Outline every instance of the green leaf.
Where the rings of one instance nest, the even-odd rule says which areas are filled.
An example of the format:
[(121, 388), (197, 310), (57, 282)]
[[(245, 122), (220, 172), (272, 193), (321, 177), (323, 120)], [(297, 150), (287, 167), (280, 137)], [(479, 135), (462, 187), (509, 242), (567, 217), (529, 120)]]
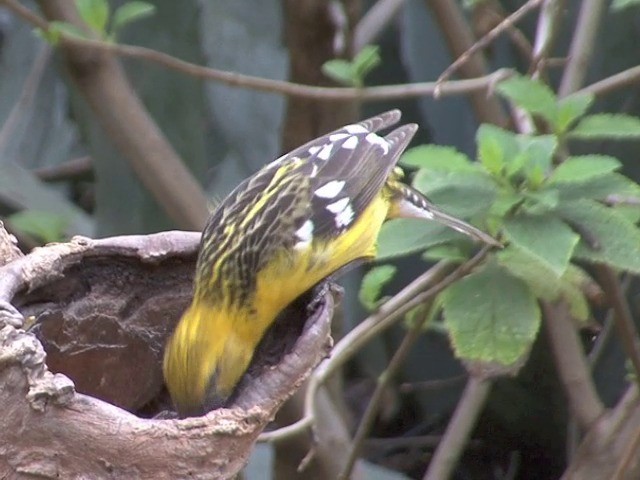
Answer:
[(555, 132), (558, 134), (563, 134), (569, 129), (576, 120), (585, 114), (593, 102), (594, 98), (593, 94), (583, 93), (577, 93), (563, 98), (559, 100), (557, 108), (557, 118), (555, 126)]
[(521, 215), (505, 219), (503, 232), (509, 240), (519, 248), (534, 256), (543, 263), (559, 277), (565, 272), (575, 248), (579, 241), (579, 236), (574, 232), (562, 221), (555, 216), (548, 214), (539, 216)]
[(63, 216), (54, 214), (53, 213), (34, 210), (24, 210), (11, 215), (7, 218), (13, 227), (28, 235), (32, 236), (46, 243), (61, 241), (64, 239), (66, 230), (69, 225), (68, 219)]
[(446, 244), (442, 245), (437, 245), (428, 249), (422, 256), (422, 258), (428, 261), (434, 261), (447, 260), (456, 263), (461, 263), (469, 258), (466, 251), (458, 245), (454, 244)]
[(575, 265), (571, 264), (563, 276), (561, 288), (563, 297), (568, 303), (570, 307), (570, 311), (572, 315), (576, 320), (585, 321), (591, 316), (591, 312), (589, 304), (584, 293), (586, 290), (585, 285), (590, 284), (595, 284), (594, 280), (583, 270)]
[(478, 152), (478, 158), (487, 171), (494, 175), (498, 175), (506, 163), (516, 155), (519, 149), (516, 137), (514, 133), (489, 124), (482, 124), (478, 129), (476, 136), (476, 140)]
[(82, 20), (95, 31), (104, 35), (106, 32), (106, 27), (109, 17), (109, 5), (107, 0), (75, 0), (77, 9)]
[(575, 319), (583, 321), (589, 317), (589, 307), (580, 287), (581, 278), (575, 275), (576, 267), (570, 265), (564, 275), (560, 277), (544, 262), (538, 257), (512, 244), (497, 254), (498, 262), (511, 273), (525, 282), (531, 289), (537, 297), (547, 301), (554, 301), (561, 297), (568, 303), (572, 314)]
[(640, 186), (621, 174), (615, 173), (611, 173), (600, 177), (596, 177), (581, 183), (563, 183), (560, 192), (560, 196), (561, 202), (586, 198), (601, 200), (605, 200), (608, 196), (613, 195), (636, 197), (640, 197)]
[(539, 165), (546, 172), (550, 167), (558, 145), (558, 138), (554, 135), (541, 135), (535, 136), (519, 135), (518, 140), (522, 150), (524, 152), (528, 155), (531, 165)]
[(378, 237), (378, 248), (376, 260), (381, 261), (422, 251), (432, 246), (448, 242), (459, 238), (460, 234), (438, 223), (415, 219), (394, 219), (384, 224)]
[(489, 214), (501, 218), (514, 209), (519, 204), (524, 203), (524, 197), (522, 194), (504, 189), (498, 193), (496, 200), (492, 204)]
[(114, 33), (119, 31), (128, 24), (151, 16), (155, 13), (156, 7), (149, 3), (142, 1), (131, 1), (122, 5), (116, 9), (113, 16), (111, 29)]
[(513, 76), (498, 84), (497, 91), (517, 105), (529, 113), (541, 116), (552, 124), (555, 124), (556, 114), (556, 97), (553, 91), (546, 85), (540, 82), (524, 76)]
[(352, 62), (354, 73), (363, 85), (365, 76), (381, 63), (381, 59), (378, 46), (367, 45), (356, 55)]
[(596, 114), (583, 117), (574, 129), (569, 133), (572, 138), (576, 138), (588, 140), (613, 139), (636, 139), (640, 138), (640, 119), (630, 116), (622, 114)]
[(352, 87), (357, 85), (357, 77), (350, 62), (342, 59), (332, 59), (324, 63), (321, 68), (323, 73), (329, 78), (343, 85)]
[(591, 248), (588, 242), (581, 240), (575, 251), (575, 257), (597, 263), (605, 263), (622, 270), (640, 273), (640, 230), (613, 208), (606, 207), (598, 202), (586, 199), (569, 202), (562, 202), (558, 209), (559, 213), (565, 218), (588, 233), (590, 237), (598, 242), (597, 248)]
[(378, 306), (381, 300), (380, 296), (383, 289), (395, 275), (397, 268), (391, 265), (380, 265), (370, 269), (363, 277), (359, 292), (359, 299), (362, 305), (369, 311), (374, 311)]
[(468, 218), (488, 212), (498, 192), (496, 184), (491, 177), (481, 170), (449, 172), (436, 170), (432, 171), (421, 169), (416, 174), (412, 183), (414, 187), (426, 195), (436, 205), (440, 207), (449, 214), (457, 217)]
[(466, 155), (458, 151), (452, 147), (436, 145), (423, 145), (407, 150), (402, 156), (399, 163), (403, 166), (419, 168), (424, 168), (429, 170), (460, 171), (465, 171), (476, 170), (476, 165), (472, 163)]
[(56, 44), (59, 40), (62, 35), (70, 37), (70, 38), (87, 39), (88, 37), (87, 33), (74, 25), (64, 22), (54, 21), (49, 23), (49, 30), (46, 37), (51, 39), (51, 43)]
[(613, 157), (605, 155), (597, 155), (572, 156), (568, 158), (554, 170), (548, 181), (550, 184), (565, 183), (581, 183), (598, 177), (602, 177), (620, 168), (622, 165), (620, 161)]
[(640, 0), (613, 0), (610, 7), (612, 11), (617, 12), (633, 7), (640, 5)]
[(558, 205), (560, 201), (560, 192), (556, 189), (546, 189), (544, 190), (540, 190), (525, 194), (526, 201), (524, 204), (524, 208), (529, 214), (538, 215), (547, 213), (555, 209)]
[(444, 293), (444, 320), (449, 329), (452, 345), (456, 356), (465, 360), (496, 363), (506, 366), (522, 364), (529, 351), (538, 331), (540, 323), (540, 311), (536, 300), (531, 291), (524, 282), (513, 276), (506, 269), (494, 264), (489, 264), (483, 269), (473, 273), (448, 288)]

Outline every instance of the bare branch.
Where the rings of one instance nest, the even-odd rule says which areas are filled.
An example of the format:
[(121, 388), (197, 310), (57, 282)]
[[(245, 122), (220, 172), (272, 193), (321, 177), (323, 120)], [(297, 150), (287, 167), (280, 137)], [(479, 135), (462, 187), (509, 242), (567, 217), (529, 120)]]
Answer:
[(570, 409), (583, 429), (588, 430), (604, 412), (604, 407), (596, 391), (587, 360), (580, 344), (576, 329), (572, 322), (566, 307), (564, 304), (553, 305), (543, 302), (544, 320), (556, 365), (564, 390), (569, 402)]
[(441, 480), (449, 478), (463, 452), (464, 447), (467, 443), (472, 430), (475, 425), (489, 394), (492, 384), (491, 380), (470, 376), (460, 401), (457, 406), (453, 416), (448, 425), (446, 432), (435, 453), (422, 480)]
[[(452, 57), (459, 58), (472, 50), (475, 40), (472, 31), (458, 3), (453, 0), (427, 0), (426, 3), (433, 13), (439, 25)], [(489, 96), (482, 92), (476, 92), (469, 95), (478, 123), (490, 123), (504, 127), (508, 126), (509, 120), (502, 107), (498, 98), (494, 96)], [(466, 62), (460, 65), (460, 71), (464, 77), (471, 78), (486, 75), (489, 70), (482, 52), (476, 49), (474, 53), (470, 53)]]
[(602, 16), (606, 9), (608, 3), (604, 0), (584, 0), (581, 4), (580, 10), (569, 53), (568, 62), (559, 86), (558, 95), (561, 97), (567, 96), (577, 90), (583, 83), (587, 73), (590, 59), (594, 51), (595, 42)]

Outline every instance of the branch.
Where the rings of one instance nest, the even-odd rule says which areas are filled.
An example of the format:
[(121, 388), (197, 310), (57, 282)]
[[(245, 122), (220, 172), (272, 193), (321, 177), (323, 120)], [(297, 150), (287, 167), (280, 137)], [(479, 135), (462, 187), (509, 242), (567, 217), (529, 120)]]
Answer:
[(367, 436), (374, 422), (388, 386), (402, 365), (417, 340), (419, 339), (423, 332), (424, 325), (428, 318), (431, 305), (428, 305), (421, 317), (411, 327), (404, 337), (400, 345), (391, 359), (385, 370), (380, 374), (376, 383), (375, 389), (369, 401), (354, 437), (347, 461), (340, 474), (338, 479), (345, 480), (351, 479), (351, 472), (361, 451)]
[[(262, 78), (209, 68), (181, 60), (165, 53), (142, 47), (111, 44), (97, 40), (64, 37), (63, 44), (69, 47), (85, 47), (157, 64), (165, 68), (178, 71), (196, 78), (223, 83), (230, 86), (244, 88), (296, 97), (314, 99), (320, 101), (334, 101), (355, 100), (364, 102), (388, 100), (436, 95), (447, 96), (466, 94), (476, 91), (488, 91), (498, 82), (507, 78), (511, 73), (506, 69), (498, 70), (489, 75), (474, 79), (446, 82), (426, 82), (363, 88), (348, 88), (318, 87)], [(37, 28), (48, 30), (49, 26), (47, 22), (14, 0), (0, 0), (7, 8)]]
[(355, 54), (359, 53), (365, 46), (371, 44), (397, 16), (401, 8), (405, 6), (407, 0), (378, 0), (362, 17), (356, 26), (353, 33), (354, 43), (353, 50)]
[[(518, 21), (528, 13), (539, 6), (543, 0), (528, 0), (524, 5), (507, 17), (498, 25), (492, 29), (480, 39), (470, 48), (455, 61), (441, 74), (436, 83), (438, 87), (444, 82), (456, 71), (463, 65), (468, 62), (471, 57), (477, 52), (483, 49), (493, 41), (503, 32), (509, 29)], [(439, 87), (436, 93), (438, 96), (440, 93)]]
[(603, 0), (584, 0), (581, 4), (580, 10), (569, 53), (569, 58), (557, 93), (561, 97), (567, 96), (577, 90), (583, 83), (587, 73), (590, 59), (595, 49), (595, 42), (601, 18), (607, 6), (607, 2)]
[(457, 406), (453, 416), (448, 425), (442, 440), (438, 447), (422, 480), (442, 480), (450, 477), (460, 457), (480, 414), (489, 394), (492, 381), (487, 379), (482, 379), (472, 375), (468, 381), (460, 401)]
[[(427, 0), (427, 4), (433, 13), (448, 46), (449, 52), (453, 58), (459, 58), (474, 49), (474, 35), (458, 3), (452, 0)], [(508, 126), (509, 120), (496, 96), (489, 96), (482, 92), (476, 92), (469, 95), (478, 123), (490, 123), (504, 127)], [(489, 69), (481, 52), (477, 48), (474, 53), (469, 53), (466, 62), (460, 65), (460, 71), (464, 77), (471, 78), (486, 75)]]
[(542, 305), (544, 313), (544, 320), (556, 366), (567, 397), (571, 411), (584, 431), (588, 430), (604, 413), (604, 407), (596, 391), (587, 360), (582, 349), (576, 329), (572, 322), (565, 305), (554, 305), (544, 302)]
[[(129, 162), (141, 181), (178, 227), (191, 230), (202, 230), (208, 217), (207, 200), (202, 189), (148, 113), (130, 84), (121, 66), (114, 57), (94, 49), (88, 49), (81, 43), (63, 41), (60, 46), (71, 78), (90, 107), (112, 142)], [(49, 19), (66, 22), (82, 28), (83, 24), (77, 15), (74, 3), (64, 0), (41, 0), (39, 4)], [(22, 12), (22, 18), (27, 18), (24, 7), (13, 0), (1, 0), (5, 5), (16, 13)], [(41, 28), (48, 25), (38, 20), (36, 25)], [(31, 13), (28, 18), (35, 22)]]
[(629, 359), (634, 369), (636, 378), (640, 378), (640, 341), (630, 308), (625, 298), (617, 276), (611, 267), (607, 265), (597, 265), (597, 270), (601, 285), (615, 314), (615, 324), (618, 335), (626, 355)]

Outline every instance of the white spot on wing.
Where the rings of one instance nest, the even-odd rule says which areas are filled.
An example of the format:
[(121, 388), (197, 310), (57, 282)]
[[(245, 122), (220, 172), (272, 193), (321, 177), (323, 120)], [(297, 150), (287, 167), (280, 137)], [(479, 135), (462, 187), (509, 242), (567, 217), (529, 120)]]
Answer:
[(380, 146), (383, 150), (386, 155), (389, 151), (389, 144), (386, 140), (374, 133), (369, 133), (365, 138), (366, 138), (366, 140), (372, 144)]
[(329, 141), (334, 142), (336, 142), (345, 138), (349, 136), (349, 134), (345, 133), (337, 133), (329, 136)]
[(323, 160), (328, 160), (331, 154), (332, 148), (333, 150), (333, 145), (332, 143), (328, 143), (323, 147), (322, 148), (317, 155), (317, 157)]
[(358, 137), (354, 136), (350, 136), (342, 145), (342, 149), (343, 148), (351, 150), (355, 149), (359, 142), (359, 141)]
[(366, 128), (359, 124), (351, 124), (353, 125), (348, 125), (344, 127), (344, 130), (350, 134), (357, 134), (366, 133), (370, 130), (367, 130)]
[(326, 207), (330, 212), (335, 214), (334, 220), (337, 228), (343, 228), (349, 225), (352, 221), (354, 217), (354, 211), (350, 203), (350, 199), (346, 197), (330, 204)]
[(309, 178), (313, 178), (317, 175), (318, 171), (318, 167), (317, 164), (314, 163), (312, 167), (312, 170), (309, 176), (311, 177)]
[(313, 239), (313, 235), (314, 225), (311, 220), (306, 220), (302, 226), (297, 230), (296, 230), (295, 234), (299, 241), (294, 245), (294, 250), (303, 250), (307, 248), (311, 243)]
[(304, 224), (294, 233), (299, 240), (307, 242), (311, 241), (313, 234), (314, 226), (312, 221), (309, 219), (304, 222)]
[(321, 148), (320, 146), (313, 146), (308, 149), (308, 150), (311, 155), (313, 155), (317, 153)]
[(349, 204), (349, 199), (350, 198), (346, 197), (327, 205), (326, 208), (328, 210), (332, 213), (337, 214), (343, 211)]
[(339, 228), (348, 226), (352, 222), (354, 215), (354, 211), (349, 203), (344, 210), (337, 214), (335, 218), (336, 226)]
[(345, 181), (334, 180), (327, 183), (318, 189), (313, 193), (317, 196), (323, 198), (334, 198), (338, 195), (345, 185)]

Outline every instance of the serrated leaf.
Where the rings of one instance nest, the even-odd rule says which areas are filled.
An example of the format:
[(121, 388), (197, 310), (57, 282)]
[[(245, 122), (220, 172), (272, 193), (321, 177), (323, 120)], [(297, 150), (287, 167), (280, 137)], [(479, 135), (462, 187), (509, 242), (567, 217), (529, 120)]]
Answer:
[(451, 215), (463, 218), (468, 218), (487, 212), (495, 199), (498, 191), (496, 184), (490, 176), (481, 170), (449, 172), (445, 171), (421, 169), (416, 174), (412, 183), (414, 187), (423, 193), (435, 204)]
[(343, 85), (352, 87), (357, 85), (357, 77), (350, 62), (340, 59), (332, 59), (324, 63), (321, 68), (323, 73), (329, 78)]
[(28, 235), (30, 235), (46, 243), (62, 241), (66, 230), (69, 224), (69, 220), (63, 216), (47, 212), (32, 210), (24, 210), (11, 215), (7, 219), (13, 227)]
[(535, 215), (541, 215), (549, 212), (555, 209), (558, 205), (560, 201), (560, 190), (547, 188), (547, 189), (531, 192), (524, 195), (526, 199), (523, 208), (527, 213)]
[(632, 197), (640, 197), (640, 186), (623, 175), (616, 173), (611, 173), (603, 176), (594, 178), (580, 183), (563, 183), (560, 192), (560, 198), (562, 202), (587, 198), (598, 200), (604, 200), (611, 195), (627, 196)]
[(402, 155), (399, 163), (403, 166), (419, 168), (424, 168), (429, 170), (460, 171), (470, 171), (477, 168), (466, 155), (458, 151), (454, 147), (435, 145), (422, 145), (408, 150)]
[(116, 9), (113, 15), (112, 23), (111, 27), (113, 32), (117, 32), (128, 24), (151, 16), (155, 13), (156, 7), (149, 3), (142, 1), (131, 1), (122, 5)]
[(577, 138), (587, 140), (614, 139), (636, 139), (640, 138), (640, 118), (622, 114), (595, 114), (583, 117), (577, 125), (569, 134), (573, 138)]
[(550, 184), (559, 183), (581, 183), (598, 177), (602, 177), (620, 168), (622, 165), (620, 161), (613, 157), (605, 155), (597, 155), (593, 155), (575, 156), (569, 157), (553, 171), (548, 180)]
[(594, 98), (594, 94), (582, 93), (578, 93), (562, 98), (558, 101), (557, 110), (557, 117), (554, 131), (558, 134), (562, 134), (566, 132), (576, 120), (585, 114), (593, 102)]
[(562, 220), (550, 214), (536, 216), (520, 215), (505, 219), (503, 232), (510, 242), (534, 256), (543, 263), (559, 277), (565, 272), (575, 248), (579, 240), (579, 236), (568, 227)]
[(381, 261), (423, 251), (429, 247), (451, 241), (459, 238), (460, 234), (438, 223), (415, 219), (394, 219), (384, 224), (378, 237), (378, 247), (376, 260)]
[(75, 0), (76, 6), (79, 14), (83, 21), (95, 31), (103, 35), (106, 31), (106, 27), (109, 17), (109, 5), (107, 0)]
[(640, 273), (640, 230), (613, 208), (606, 207), (598, 202), (585, 199), (569, 202), (564, 202), (559, 206), (558, 211), (562, 216), (586, 231), (599, 244), (597, 249), (591, 248), (588, 242), (581, 240), (576, 249), (574, 255), (577, 258), (599, 263), (605, 263), (622, 270)]
[(523, 362), (529, 351), (538, 331), (540, 323), (540, 311), (536, 300), (531, 291), (524, 282), (513, 276), (506, 269), (494, 264), (488, 264), (485, 268), (466, 277), (448, 288), (444, 293), (444, 320), (449, 329), (452, 345), (456, 356), (466, 361), (495, 363), (505, 366), (514, 366)]
[(517, 105), (529, 113), (541, 116), (552, 124), (555, 124), (556, 114), (556, 97), (553, 91), (546, 85), (540, 82), (524, 76), (513, 76), (498, 84), (497, 91)]
[(508, 161), (516, 155), (519, 149), (516, 137), (514, 133), (489, 124), (483, 124), (477, 129), (476, 140), (479, 160), (490, 174), (497, 175)]
[(359, 299), (362, 305), (369, 311), (373, 311), (378, 307), (382, 290), (394, 276), (397, 270), (396, 266), (388, 265), (373, 266), (364, 276), (361, 283), (359, 293)]
[(497, 198), (493, 203), (490, 210), (489, 215), (496, 216), (500, 218), (504, 217), (504, 216), (526, 200), (522, 194), (504, 189), (499, 192)]
[(535, 171), (546, 174), (550, 169), (552, 164), (554, 155), (558, 145), (558, 140), (556, 136), (552, 135), (540, 135), (536, 136), (522, 135), (517, 136), (522, 154), (526, 157), (524, 169), (529, 180), (534, 180)]
[(514, 245), (510, 245), (505, 249), (497, 253), (497, 257), (500, 264), (515, 276), (524, 281), (531, 289), (537, 297), (547, 301), (554, 301), (561, 297), (568, 303), (573, 317), (578, 320), (585, 321), (589, 316), (589, 307), (578, 282), (572, 282), (578, 278), (574, 275), (575, 267), (570, 266), (561, 278), (544, 262), (537, 257)]

